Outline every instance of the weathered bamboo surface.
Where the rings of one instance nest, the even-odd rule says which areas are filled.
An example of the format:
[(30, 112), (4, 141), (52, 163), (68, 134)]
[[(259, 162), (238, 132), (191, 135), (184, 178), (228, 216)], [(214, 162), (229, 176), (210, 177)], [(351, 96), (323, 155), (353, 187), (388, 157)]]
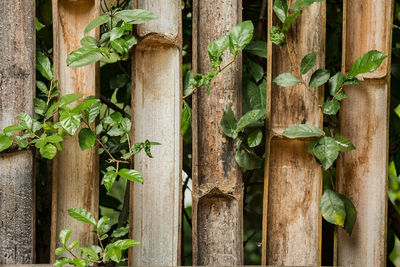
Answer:
[[(321, 241), (321, 217), (319, 213), (319, 201), (321, 193), (322, 171), (321, 167), (306, 150), (308, 145), (309, 141), (289, 139), (273, 138), (267, 145), (264, 193), (263, 228), (263, 264), (290, 265), (320, 265)], [(267, 105), (270, 109), (267, 113), (267, 137), (271, 131), (281, 134), (288, 126), (303, 123), (310, 124), (322, 128), (323, 116), (319, 106), (323, 100), (323, 88), (313, 89), (317, 99), (317, 101), (302, 84), (294, 87), (280, 87), (271, 81), (281, 73), (290, 72), (297, 74), (301, 59), (307, 54), (317, 52), (317, 62), (314, 68), (303, 78), (308, 82), (313, 71), (319, 68), (324, 68), (325, 60), (325, 2), (313, 4), (305, 9), (303, 13), (296, 19), (289, 31), (287, 47), (279, 47), (268, 41), (268, 69), (267, 78), (268, 82)], [(273, 1), (269, 1), (269, 28), (278, 23), (278, 19), (273, 14)], [(291, 63), (289, 53), (289, 49), (295, 62)]]
[[(235, 160), (235, 148), (233, 140), (225, 136), (220, 128), (220, 121), (226, 108), (230, 105), (238, 118), (241, 114), (241, 56), (236, 62), (217, 76), (211, 84), (211, 94), (207, 94), (205, 88), (198, 89), (193, 98), (193, 189), (192, 193), (193, 201), (193, 265), (222, 265), (227, 266), (243, 264), (243, 187), (241, 171)], [(193, 4), (193, 72), (204, 73), (210, 71), (207, 47), (210, 42), (228, 33), (241, 20), (242, 0), (213, 1), (209, 0), (196, 0)], [(231, 60), (229, 52), (223, 55), (225, 64)]]
[[(74, 207), (85, 208), (97, 217), (98, 211), (98, 157), (94, 148), (89, 150), (81, 151), (78, 141), (78, 135), (67, 137), (63, 143), (63, 149), (54, 160), (53, 171), (53, 182), (51, 244), (51, 262), (55, 260), (54, 250), (59, 243), (58, 232), (66, 227), (72, 229), (70, 240), (80, 240), (83, 246), (95, 243), (95, 236), (90, 232), (91, 226), (77, 221), (68, 216), (67, 210)], [(98, 95), (98, 65), (94, 64), (79, 68), (69, 68), (66, 63), (66, 59), (69, 53), (80, 47), (80, 39), (84, 37), (83, 31), (87, 24), (100, 14), (99, 0), (53, 0), (54, 64), (54, 76), (58, 81), (58, 87), (61, 96), (72, 93), (83, 93), (85, 98), (90, 95)], [(99, 30), (92, 31), (92, 36), (98, 36)]]
[[(344, 153), (339, 158), (337, 170), (337, 184), (339, 192), (350, 198), (357, 210), (357, 220), (351, 237), (344, 231), (338, 228), (337, 256), (338, 264), (348, 266), (382, 267), (386, 265), (386, 227), (387, 194), (388, 136), (388, 107), (390, 76), (390, 59), (385, 59), (382, 65), (376, 72), (366, 74), (361, 86), (346, 86), (345, 90), (348, 98), (343, 100), (340, 115), (340, 135), (347, 137), (354, 143), (356, 150)], [(391, 49), (391, 31), (393, 8), (393, 0), (376, 1), (370, 0), (348, 0), (344, 2), (343, 47), (343, 71), (347, 73), (357, 57), (373, 49), (379, 50), (390, 57)]]
[[(33, 116), (33, 99), (35, 95), (35, 30), (34, 26), (35, 10), (35, 2), (30, 0), (17, 0), (13, 1), (0, 1), (0, 44), (3, 50), (0, 54), (0, 129), (18, 123), (17, 115), (21, 112), (25, 112)], [(32, 152), (27, 150), (13, 153), (0, 153), (0, 264), (28, 264), (34, 262), (34, 223), (35, 219), (34, 190), (33, 157)]]
[(133, 137), (136, 142), (143, 142), (147, 139), (161, 143), (161, 146), (152, 147), (153, 160), (149, 158), (143, 153), (136, 155), (134, 161), (135, 169), (143, 173), (144, 177), (144, 184), (131, 183), (131, 237), (141, 243), (130, 251), (130, 263), (135, 266), (149, 266), (153, 265), (168, 266), (174, 266), (179, 265), (180, 259), (179, 249), (180, 245), (179, 235), (180, 231), (181, 175), (182, 170), (181, 163), (180, 113), (181, 109), (181, 53), (182, 41), (180, 0), (136, 0), (137, 8), (152, 11), (159, 19), (137, 26), (138, 35), (144, 38), (135, 49), (132, 70), (132, 101)]

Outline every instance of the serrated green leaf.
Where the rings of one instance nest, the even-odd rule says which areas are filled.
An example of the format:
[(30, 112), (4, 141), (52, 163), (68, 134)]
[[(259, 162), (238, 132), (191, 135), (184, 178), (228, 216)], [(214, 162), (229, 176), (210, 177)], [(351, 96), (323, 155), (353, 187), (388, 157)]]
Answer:
[(43, 146), (42, 146), (39, 151), (42, 157), (48, 159), (53, 159), (55, 156), (57, 152), (57, 150), (55, 146), (51, 144), (47, 144)]
[(220, 124), (221, 128), (225, 135), (226, 135), (234, 139), (237, 137), (236, 126), (237, 128), (237, 123), (233, 112), (230, 106), (225, 109), (223, 116), (221, 119)]
[(301, 81), (299, 78), (288, 72), (287, 73), (283, 73), (277, 76), (273, 81), (275, 83), (280, 86), (285, 87), (295, 86), (296, 85), (300, 83)]
[(350, 151), (355, 149), (355, 147), (350, 140), (342, 136), (335, 136), (334, 138), (337, 143), (339, 146), (340, 151), (345, 152)]
[(127, 133), (131, 131), (132, 123), (131, 125), (131, 120), (127, 118), (123, 118), (121, 121), (120, 126), (123, 131), (125, 131), (125, 133)]
[(237, 124), (236, 131), (238, 132), (242, 130), (247, 127), (251, 127), (254, 125), (260, 125), (257, 123), (261, 120), (265, 119), (266, 113), (266, 109), (256, 109), (248, 112), (240, 118), (240, 119)]
[(303, 57), (302, 61), (301, 62), (300, 68), (300, 72), (303, 76), (304, 75), (309, 71), (315, 66), (317, 57), (317, 53), (310, 53)]
[(337, 225), (343, 226), (345, 222), (346, 217), (346, 213), (345, 204), (341, 197), (336, 193), (333, 190), (327, 189), (323, 192), (323, 194), (320, 201), (320, 210), (322, 215), (324, 219), (330, 223)]
[(102, 106), (101, 102), (97, 102), (93, 104), (92, 105), (85, 109), (85, 116), (88, 122), (90, 123), (94, 122), (94, 121), (99, 114)]
[(214, 69), (222, 63), (222, 55), (224, 52), (229, 46), (229, 37), (227, 36), (222, 36), (215, 40), (210, 43), (207, 48), (208, 54), (210, 59), (210, 63), (212, 67)]
[(273, 4), (273, 8), (274, 12), (281, 22), (284, 22), (287, 16), (288, 10), (287, 0), (275, 0)]
[(130, 181), (142, 183), (143, 185), (143, 175), (139, 172), (135, 170), (131, 169), (122, 169), (118, 172), (118, 176), (119, 175), (124, 178)]
[(237, 51), (240, 51), (244, 49), (251, 41), (253, 36), (254, 28), (253, 24), (250, 20), (239, 23), (234, 27), (233, 27), (229, 34), (229, 41), (231, 50), (233, 49)]
[(61, 244), (66, 245), (66, 243), (67, 243), (72, 232), (70, 229), (64, 229), (60, 231), (59, 235), (59, 239), (61, 243)]
[(298, 0), (293, 4), (291, 5), (290, 9), (293, 10), (299, 10), (300, 8), (309, 6), (314, 3), (317, 2), (321, 2), (325, 0)]
[(79, 145), (82, 151), (83, 150), (89, 149), (91, 148), (95, 145), (96, 139), (95, 134), (88, 128), (82, 128), (79, 133), (78, 135), (79, 141)]
[(313, 73), (310, 80), (309, 85), (309, 87), (313, 88), (318, 87), (322, 85), (328, 81), (330, 77), (330, 72), (327, 70), (318, 69), (318, 70)]
[(123, 38), (128, 46), (129, 50), (130, 49), (135, 45), (137, 44), (137, 38), (136, 40), (135, 36), (131, 35), (125, 36), (127, 35), (123, 36)]
[(113, 231), (112, 235), (110, 236), (113, 237), (122, 237), (128, 234), (129, 232), (129, 227), (120, 227)]
[(53, 72), (52, 67), (50, 61), (48, 57), (38, 50), (36, 52), (36, 69), (41, 73), (43, 77), (50, 81), (53, 79)]
[(18, 118), (20, 125), (26, 129), (32, 129), (33, 121), (31, 117), (26, 113), (20, 113), (18, 116)]
[(125, 40), (121, 38), (116, 39), (111, 41), (111, 46), (119, 53), (123, 55), (125, 55), (129, 53), (129, 47)]
[(73, 51), (68, 55), (67, 60), (67, 65), (70, 67), (82, 67), (93, 63), (105, 58), (101, 53), (99, 49), (100, 48), (85, 46)]
[(72, 209), (68, 209), (68, 215), (73, 218), (81, 222), (83, 222), (95, 226), (97, 225), (96, 221), (94, 217), (90, 212), (85, 209), (81, 208), (70, 208)]
[(299, 138), (318, 137), (323, 136), (325, 135), (324, 131), (314, 126), (306, 124), (297, 124), (299, 125), (294, 125), (288, 128), (283, 132), (283, 136), (287, 137), (288, 138)]
[(90, 31), (99, 26), (108, 22), (109, 20), (109, 16), (105, 15), (103, 15), (96, 18), (89, 23), (84, 30), (84, 35), (87, 35)]
[(100, 100), (96, 98), (87, 99), (86, 97), (86, 99), (76, 106), (72, 111), (75, 113), (77, 113), (87, 109), (91, 106), (99, 102), (100, 102)]
[(59, 106), (65, 106), (74, 102), (78, 100), (83, 97), (83, 94), (78, 94), (72, 93), (74, 94), (67, 94), (61, 97), (60, 99), (61, 105)]
[(122, 10), (115, 13), (115, 16), (120, 19), (127, 23), (134, 24), (139, 24), (153, 20), (157, 19), (157, 16), (151, 12), (146, 10), (137, 9), (134, 9), (130, 10)]
[(73, 135), (74, 135), (76, 131), (79, 127), (81, 122), (81, 114), (73, 113), (69, 111), (61, 110), (60, 111), (60, 123), (62, 127), (68, 134)]
[(56, 134), (55, 135), (47, 136), (45, 139), (46, 142), (53, 143), (58, 143), (63, 141), (63, 138), (60, 136)]
[(263, 134), (261, 130), (259, 128), (251, 133), (250, 134), (247, 139), (247, 144), (248, 142), (249, 147), (255, 147), (259, 145), (262, 141), (263, 137)]
[(319, 139), (318, 143), (315, 145), (314, 150), (314, 155), (321, 163), (324, 169), (326, 170), (333, 165), (334, 162), (337, 158), (339, 154), (340, 148), (337, 142), (333, 138), (329, 137), (324, 137)]
[(111, 188), (114, 183), (117, 176), (117, 173), (114, 171), (108, 171), (103, 177), (102, 182), (103, 183), (107, 191), (109, 192)]
[(119, 240), (113, 243), (112, 242), (112, 246), (118, 247), (121, 250), (125, 250), (133, 246), (140, 244), (141, 243), (132, 239), (121, 239), (123, 240)]
[(353, 64), (347, 76), (347, 79), (351, 79), (356, 77), (357, 75), (369, 72), (373, 72), (378, 69), (381, 64), (386, 57), (387, 59), (387, 56), (380, 52), (376, 50), (372, 50), (357, 58), (356, 60)]
[(19, 125), (12, 125), (10, 126), (6, 126), (8, 127), (4, 128), (3, 133), (8, 133), (17, 132), (21, 131), (25, 129), (23, 126)]
[(119, 263), (120, 260), (122, 256), (121, 250), (120, 248), (115, 246), (109, 245), (106, 250), (106, 259), (108, 258), (115, 262)]
[(63, 254), (66, 250), (66, 248), (62, 247), (58, 247), (60, 248), (56, 248), (55, 253), (55, 255), (59, 255)]
[(99, 235), (102, 235), (106, 233), (110, 230), (111, 226), (109, 225), (110, 219), (109, 217), (105, 216), (104, 216), (100, 218), (97, 224), (97, 228)]
[(262, 58), (267, 58), (267, 42), (263, 41), (252, 41), (245, 47), (244, 51), (251, 54), (258, 56)]
[(121, 136), (125, 134), (125, 133), (122, 129), (118, 128), (112, 128), (106, 133), (110, 136)]
[(340, 103), (336, 99), (325, 102), (322, 106), (322, 110), (324, 114), (331, 115), (336, 115), (340, 108)]

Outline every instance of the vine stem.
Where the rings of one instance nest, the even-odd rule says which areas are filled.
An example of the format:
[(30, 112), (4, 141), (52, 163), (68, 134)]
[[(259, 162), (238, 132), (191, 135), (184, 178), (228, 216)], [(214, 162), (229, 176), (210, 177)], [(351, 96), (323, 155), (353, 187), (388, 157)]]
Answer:
[(298, 77), (301, 81), (301, 82), (306, 88), (309, 92), (314, 98), (316, 102), (320, 105), (318, 97), (315, 94), (312, 89), (311, 89), (303, 78), (300, 72), (299, 68), (295, 62), (293, 58), (292, 50), (290, 49), (289, 45), (289, 41), (287, 35), (286, 38), (286, 45), (289, 57), (290, 63), (291, 61), (291, 66), (296, 68), (297, 66), (298, 72)]
[(342, 87), (336, 92), (337, 93), (333, 96), (332, 101), (335, 100), (335, 99), (339, 93), (343, 91), (343, 87)]

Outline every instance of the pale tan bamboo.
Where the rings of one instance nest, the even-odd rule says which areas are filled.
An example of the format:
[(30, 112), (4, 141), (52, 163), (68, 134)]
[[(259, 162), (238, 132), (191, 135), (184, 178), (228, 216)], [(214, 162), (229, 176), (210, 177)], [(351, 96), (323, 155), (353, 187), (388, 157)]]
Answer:
[[(17, 116), (21, 111), (33, 115), (33, 99), (35, 95), (35, 30), (34, 26), (35, 10), (34, 0), (16, 0), (14, 1), (0, 1), (0, 44), (3, 50), (0, 54), (0, 130), (10, 125), (18, 124)], [(11, 150), (0, 153), (0, 264), (28, 264), (34, 262), (34, 227), (35, 217), (33, 156), (30, 150), (19, 151), (13, 146)]]
[[(211, 94), (207, 94), (205, 88), (199, 89), (193, 96), (193, 189), (192, 193), (193, 201), (193, 265), (215, 265), (226, 266), (243, 264), (243, 187), (241, 171), (235, 160), (234, 141), (223, 134), (219, 123), (226, 108), (230, 105), (238, 118), (241, 114), (241, 56), (237, 61), (217, 76), (211, 85)], [(207, 49), (209, 43), (219, 37), (228, 33), (241, 19), (242, 0), (219, 1), (205, 0), (196, 0), (193, 4), (193, 70), (203, 74), (210, 70)], [(223, 56), (225, 64), (232, 59), (227, 51)]]
[(356, 150), (344, 153), (339, 158), (337, 170), (337, 183), (338, 191), (351, 199), (357, 210), (357, 220), (351, 237), (340, 228), (337, 232), (337, 265), (349, 266), (382, 267), (386, 266), (387, 185), (388, 147), (388, 108), (390, 76), (391, 31), (393, 8), (393, 0), (376, 1), (372, 0), (345, 0), (343, 16), (343, 52), (342, 71), (347, 73), (357, 57), (371, 50), (376, 49), (389, 56), (375, 73), (364, 74), (364, 80), (361, 86), (348, 86), (344, 88), (349, 98), (343, 100), (340, 112), (340, 134), (348, 138), (354, 143)]
[(135, 266), (175, 266), (180, 264), (180, 242), (179, 235), (180, 231), (181, 175), (182, 170), (181, 161), (182, 150), (180, 132), (181, 90), (181, 52), (182, 42), (181, 19), (181, 2), (177, 0), (137, 0), (135, 4), (137, 8), (151, 11), (157, 16), (157, 20), (139, 25), (137, 29), (138, 36), (143, 38), (135, 49), (132, 67), (132, 99), (133, 139), (137, 142), (143, 142), (147, 139), (161, 143), (161, 146), (156, 146), (152, 148), (153, 159), (148, 158), (143, 152), (134, 157), (134, 168), (144, 174), (144, 184), (131, 183), (131, 234), (132, 238), (142, 243), (130, 251), (130, 263)]
[[(306, 152), (309, 141), (273, 137), (267, 144), (264, 185), (263, 238), (263, 251), (262, 263), (273, 265), (294, 265), (298, 266), (311, 265), (319, 265), (321, 256), (321, 218), (318, 204), (321, 193), (322, 171), (321, 167), (310, 154)], [(288, 127), (297, 124), (304, 123), (322, 127), (322, 113), (319, 106), (323, 100), (323, 88), (313, 89), (317, 99), (301, 84), (291, 88), (278, 86), (271, 81), (278, 75), (285, 72), (291, 72), (297, 74), (301, 60), (305, 55), (313, 52), (317, 53), (317, 62), (314, 68), (303, 78), (308, 82), (311, 75), (317, 68), (324, 68), (325, 62), (325, 3), (316, 3), (304, 8), (304, 12), (295, 21), (288, 33), (288, 44), (284, 47), (279, 47), (268, 41), (268, 69), (267, 78), (268, 82), (267, 105), (267, 141), (273, 132), (280, 134)], [(269, 1), (268, 29), (279, 22), (273, 13), (273, 0)]]
[[(91, 230), (93, 230), (89, 225), (77, 221), (68, 216), (67, 209), (76, 207), (88, 209), (96, 218), (98, 214), (98, 186), (99, 180), (98, 157), (94, 148), (88, 150), (80, 151), (77, 134), (72, 137), (66, 137), (63, 143), (63, 149), (54, 160), (53, 171), (52, 223), (51, 230), (51, 263), (55, 260), (54, 249), (59, 245), (58, 232), (66, 227), (72, 230), (70, 240), (80, 240), (83, 246), (95, 243), (96, 239)], [(85, 97), (91, 95), (98, 95), (98, 82), (99, 75), (98, 63), (79, 68), (69, 68), (66, 63), (66, 59), (69, 53), (80, 47), (80, 39), (84, 37), (84, 27), (100, 14), (100, 0), (53, 0), (53, 22), (54, 44), (54, 76), (58, 81), (58, 87), (61, 95), (73, 93), (82, 93)], [(90, 35), (98, 37), (100, 29), (96, 29)]]

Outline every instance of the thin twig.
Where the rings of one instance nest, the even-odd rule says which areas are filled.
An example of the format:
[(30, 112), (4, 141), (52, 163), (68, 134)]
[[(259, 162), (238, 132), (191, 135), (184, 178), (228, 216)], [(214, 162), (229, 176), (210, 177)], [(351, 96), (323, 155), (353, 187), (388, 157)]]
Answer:
[(257, 29), (256, 40), (260, 40), (263, 32), (263, 27), (265, 19), (265, 16), (267, 4), (267, 0), (263, 0), (261, 6), (260, 15), (258, 21)]
[(115, 111), (119, 112), (125, 117), (129, 119), (131, 119), (131, 116), (123, 110), (117, 106), (108, 99), (105, 97), (101, 95), (100, 98), (101, 102), (106, 105), (110, 108), (114, 110)]

